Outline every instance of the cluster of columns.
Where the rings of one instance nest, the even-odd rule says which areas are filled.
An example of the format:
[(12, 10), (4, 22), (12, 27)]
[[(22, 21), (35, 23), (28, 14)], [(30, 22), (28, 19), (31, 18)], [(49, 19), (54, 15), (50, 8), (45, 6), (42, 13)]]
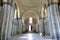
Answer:
[[(3, 14), (2, 5), (0, 1), (0, 38), (1, 36), (1, 29), (2, 27), (1, 28), (3, 19)], [(1, 40), (1, 37), (0, 39)]]
[[(37, 32), (35, 33), (39, 32), (39, 28), (38, 24), (34, 25), (31, 25), (31, 30), (30, 28), (31, 31), (30, 32)], [(23, 26), (23, 30), (21, 31), (26, 32), (26, 31), (29, 32), (29, 26), (30, 25), (27, 25), (23, 24), (22, 28)]]
[[(12, 31), (12, 36), (15, 35), (20, 35), (26, 32), (29, 32), (29, 25), (27, 25), (23, 23), (22, 24), (22, 19), (19, 18), (18, 20), (14, 19), (13, 23), (12, 26), (13, 24)], [(32, 24), (31, 28), (31, 32), (35, 32), (33, 31), (37, 32), (41, 32), (39, 30), (39, 28), (38, 24), (34, 25)]]
[[(14, 19), (14, 8), (13, 8), (13, 3), (11, 1), (13, 0), (11, 0), (8, 2), (8, 0), (4, 0), (2, 2), (3, 3), (2, 9), (3, 9), (3, 17), (2, 18), (3, 18), (3, 21), (2, 21), (2, 26), (1, 26), (2, 28), (1, 28), (1, 40), (5, 39), (4, 40), (7, 40), (7, 37), (10, 38), (11, 35), (11, 29), (12, 29), (12, 20)], [(11, 2), (11, 3), (10, 3)], [(12, 3), (12, 4), (11, 4)]]
[[(47, 3), (48, 6), (46, 12), (47, 10), (47, 16), (46, 20), (48, 21), (48, 26), (47, 26), (49, 30), (49, 33), (51, 38), (54, 37), (55, 39), (56, 40), (57, 40), (57, 37), (60, 37), (59, 34), (60, 36), (60, 24), (59, 15), (58, 4), (55, 3), (55, 5), (53, 1), (53, 4), (50, 2), (52, 4), (49, 4)], [(1, 36), (1, 40), (3, 40), (3, 36), (5, 40), (8, 40), (6, 39), (11, 37), (11, 33), (12, 29), (11, 31), (12, 27), (12, 22), (14, 19), (14, 4), (13, 6), (14, 2), (13, 1), (11, 6), (10, 2), (6, 1), (8, 0), (3, 0), (3, 7), (2, 5), (3, 11), (3, 15), (5, 15), (1, 18), (3, 19), (1, 25), (2, 23)], [(23, 24), (22, 26), (22, 19), (19, 19), (18, 22), (19, 25), (18, 28), (17, 28), (19, 33), (21, 34), (23, 30), (24, 32), (26, 28), (29, 30), (29, 28), (27, 28), (27, 25)], [(37, 31), (35, 32), (39, 32), (42, 33), (43, 32), (42, 28), (43, 30), (42, 26), (43, 26), (42, 22), (44, 21), (40, 20), (39, 22), (40, 23), (32, 27)], [(45, 30), (46, 34), (48, 33), (46, 32)], [(28, 27), (29, 27), (30, 26), (28, 26)], [(59, 39), (58, 38), (58, 40), (59, 40)]]
[(55, 40), (59, 40), (60, 35), (59, 37), (60, 33), (60, 26), (59, 15), (58, 4), (58, 0), (52, 0), (54, 1), (51, 0), (50, 3), (46, 4), (48, 5), (47, 10), (47, 18), (49, 22), (49, 26), (50, 36), (51, 38), (55, 38)]
[[(48, 0), (50, 1), (47, 0), (46, 3), (46, 8), (47, 6), (46, 11), (46, 17), (44, 21), (44, 24), (41, 22), (43, 22), (40, 18), (39, 25), (40, 29), (39, 27), (40, 31), (39, 29), (40, 33), (43, 33), (45, 29), (45, 33), (50, 35), (50, 38), (54, 38), (55, 40), (59, 40), (60, 35), (59, 37), (60, 34), (60, 23), (59, 16), (60, 18), (59, 14), (58, 5), (58, 0)], [(47, 21), (47, 26), (46, 24)], [(44, 27), (42, 26), (44, 25)], [(44, 30), (43, 31), (43, 29), (44, 29)]]

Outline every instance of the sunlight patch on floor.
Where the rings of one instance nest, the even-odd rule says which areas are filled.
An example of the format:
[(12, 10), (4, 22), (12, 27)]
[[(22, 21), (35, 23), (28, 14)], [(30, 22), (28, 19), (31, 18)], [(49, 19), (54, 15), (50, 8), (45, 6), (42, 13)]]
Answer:
[(32, 33), (29, 33), (27, 34), (24, 35), (24, 36), (18, 38), (25, 38), (32, 39)]

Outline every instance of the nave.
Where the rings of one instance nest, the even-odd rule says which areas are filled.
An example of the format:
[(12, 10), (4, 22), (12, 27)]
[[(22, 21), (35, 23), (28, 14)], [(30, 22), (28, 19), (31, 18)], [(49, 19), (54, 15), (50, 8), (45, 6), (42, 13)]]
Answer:
[(0, 0), (0, 40), (60, 40), (60, 0)]

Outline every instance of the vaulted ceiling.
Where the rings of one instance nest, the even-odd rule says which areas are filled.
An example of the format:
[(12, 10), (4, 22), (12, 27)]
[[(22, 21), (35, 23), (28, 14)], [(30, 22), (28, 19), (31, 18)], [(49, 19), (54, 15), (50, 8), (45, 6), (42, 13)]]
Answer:
[[(15, 0), (16, 3), (17, 3), (17, 5), (19, 7), (20, 10), (20, 16), (22, 17), (23, 16), (23, 14), (25, 15), (24, 18), (27, 18), (25, 21), (25, 22), (27, 22), (26, 20), (28, 20), (29, 16), (32, 16), (34, 20), (36, 21), (36, 20), (38, 21), (36, 18), (38, 18), (37, 15), (40, 17), (40, 15), (42, 10), (42, 6), (44, 5), (46, 0)], [(37, 15), (36, 14), (34, 14), (36, 11)], [(24, 13), (27, 13), (27, 14), (24, 14)], [(26, 15), (28, 15), (26, 16)], [(29, 10), (30, 10), (30, 11)], [(32, 11), (31, 10), (32, 10)], [(31, 12), (32, 12), (32, 13)], [(31, 14), (30, 14), (31, 13)], [(27, 17), (28, 17), (28, 18)], [(34, 18), (35, 17), (35, 18)]]
[(39, 13), (41, 13), (42, 7), (45, 3), (46, 0), (15, 0), (15, 1), (19, 7), (22, 14), (24, 13), (22, 12), (26, 12), (24, 11), (31, 9), (35, 10)]

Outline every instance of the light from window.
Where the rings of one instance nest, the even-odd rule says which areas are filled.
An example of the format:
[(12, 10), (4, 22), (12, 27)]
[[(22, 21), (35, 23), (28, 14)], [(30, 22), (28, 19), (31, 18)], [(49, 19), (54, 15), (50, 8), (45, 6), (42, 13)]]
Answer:
[(29, 25), (29, 31), (31, 31), (31, 25)]
[(16, 14), (17, 10), (15, 10), (15, 13), (14, 18), (16, 18)]
[(20, 11), (18, 7), (18, 18), (20, 18)]
[(32, 21), (32, 17), (29, 18), (29, 22), (31, 25)]

